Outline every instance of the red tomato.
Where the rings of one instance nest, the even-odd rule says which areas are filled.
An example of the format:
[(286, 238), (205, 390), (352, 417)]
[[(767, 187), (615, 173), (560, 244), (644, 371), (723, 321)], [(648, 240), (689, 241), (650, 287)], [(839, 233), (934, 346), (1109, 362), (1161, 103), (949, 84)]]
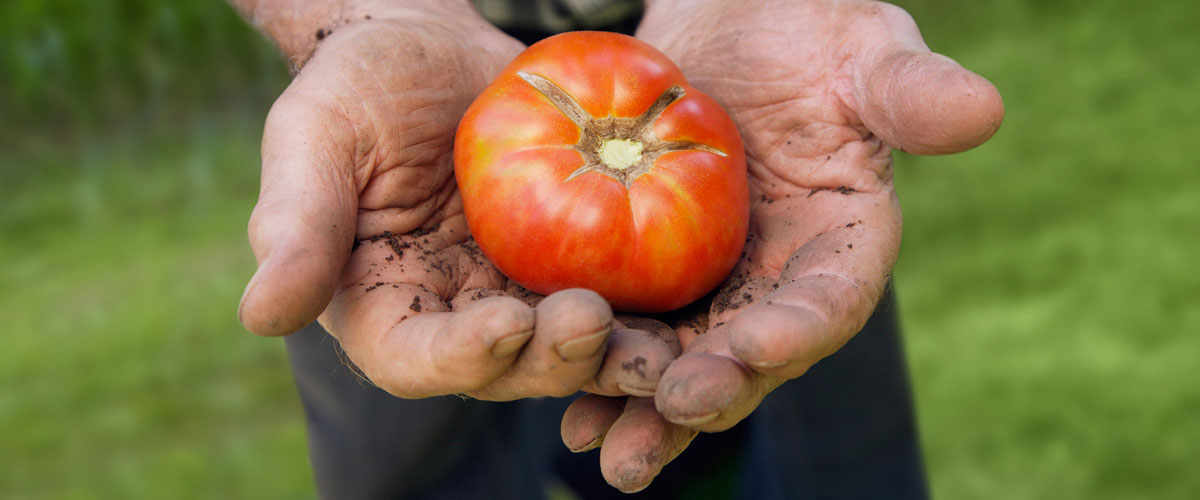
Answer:
[(454, 159), (467, 222), (480, 248), (504, 274), (530, 290), (544, 294), (571, 287), (590, 288), (605, 297), (615, 310), (653, 312), (675, 309), (696, 300), (719, 284), (736, 264), (744, 245), (748, 227), (749, 200), (743, 145), (733, 122), (714, 100), (689, 85), (678, 68), (662, 52), (630, 36), (599, 32), (572, 32), (545, 39), (522, 52), (470, 106), (457, 131)]

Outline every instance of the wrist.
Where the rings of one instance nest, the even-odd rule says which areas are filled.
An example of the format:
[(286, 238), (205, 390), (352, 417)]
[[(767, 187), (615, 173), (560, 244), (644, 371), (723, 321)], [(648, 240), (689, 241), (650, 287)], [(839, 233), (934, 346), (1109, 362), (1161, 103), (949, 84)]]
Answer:
[(353, 23), (392, 19), (420, 19), (432, 16), (450, 19), (476, 20), (481, 18), (468, 0), (341, 0), (323, 1), (301, 0), (229, 0), (245, 19), (275, 43), (287, 61), (290, 69), (295, 72), (310, 58), (320, 43), (340, 28)]

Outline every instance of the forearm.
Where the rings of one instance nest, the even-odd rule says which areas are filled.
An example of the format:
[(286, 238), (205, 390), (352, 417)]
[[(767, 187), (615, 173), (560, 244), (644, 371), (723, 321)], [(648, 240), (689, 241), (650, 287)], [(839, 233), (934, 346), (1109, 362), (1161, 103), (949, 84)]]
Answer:
[(228, 0), (243, 16), (277, 45), (293, 69), (298, 69), (312, 54), (321, 40), (332, 34), (340, 27), (353, 22), (379, 19), (400, 18), (416, 18), (432, 15), (447, 15), (462, 18), (477, 18), (478, 15), (468, 0)]

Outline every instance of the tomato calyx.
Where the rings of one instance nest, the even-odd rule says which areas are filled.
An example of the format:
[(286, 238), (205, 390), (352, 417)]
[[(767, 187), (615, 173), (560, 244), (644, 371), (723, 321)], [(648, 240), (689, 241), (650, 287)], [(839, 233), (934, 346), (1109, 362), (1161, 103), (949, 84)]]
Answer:
[(563, 182), (569, 181), (588, 172), (596, 172), (610, 177), (630, 188), (634, 180), (651, 170), (658, 158), (668, 153), (680, 151), (703, 151), (722, 156), (728, 156), (718, 149), (704, 144), (687, 141), (665, 141), (656, 136), (653, 130), (654, 124), (670, 105), (685, 96), (685, 90), (678, 86), (670, 87), (658, 97), (642, 115), (635, 117), (613, 117), (595, 118), (564, 90), (551, 81), (539, 75), (518, 71), (519, 76), (546, 97), (581, 130), (580, 139), (572, 148), (579, 152), (584, 160), (584, 165), (571, 173)]

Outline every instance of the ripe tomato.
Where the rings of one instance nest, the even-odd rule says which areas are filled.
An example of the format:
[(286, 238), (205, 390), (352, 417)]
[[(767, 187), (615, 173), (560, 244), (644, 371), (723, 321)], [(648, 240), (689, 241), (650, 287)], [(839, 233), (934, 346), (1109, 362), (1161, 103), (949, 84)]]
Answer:
[(743, 145), (733, 122), (714, 100), (688, 84), (679, 69), (661, 52), (630, 36), (599, 32), (572, 32), (545, 39), (522, 52), (469, 107), (457, 131), (454, 158), (466, 219), (479, 247), (504, 274), (529, 289), (544, 294), (571, 287), (590, 288), (605, 297), (615, 309), (634, 312), (654, 312), (675, 309), (697, 299), (719, 284), (735, 265), (744, 246), (748, 225), (749, 200)]

